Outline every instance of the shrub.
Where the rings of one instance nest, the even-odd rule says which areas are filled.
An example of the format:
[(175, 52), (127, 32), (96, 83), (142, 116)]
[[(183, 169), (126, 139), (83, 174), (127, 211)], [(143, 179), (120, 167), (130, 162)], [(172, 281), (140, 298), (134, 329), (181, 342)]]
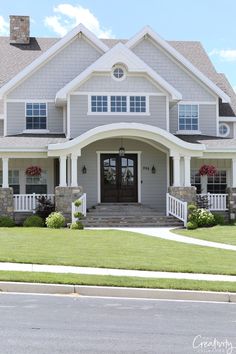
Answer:
[(15, 223), (13, 219), (8, 216), (1, 216), (0, 219), (0, 227), (14, 227), (15, 225)]
[(215, 225), (224, 225), (225, 223), (225, 219), (223, 215), (217, 213), (213, 213), (215, 222)]
[(80, 230), (84, 228), (83, 224), (81, 222), (77, 221), (77, 222), (71, 224), (70, 229), (76, 230)]
[(214, 226), (215, 222), (214, 215), (209, 211), (205, 209), (197, 209), (191, 213), (188, 218), (189, 221), (192, 222), (196, 223), (198, 226), (199, 227), (207, 227)]
[(32, 216), (27, 217), (24, 222), (23, 225), (25, 227), (43, 227), (44, 225), (44, 221), (40, 216), (36, 215), (32, 215)]
[(52, 212), (46, 219), (46, 224), (48, 228), (51, 228), (58, 229), (64, 226), (65, 224), (65, 219), (63, 215), (59, 212)]
[(188, 207), (188, 212), (191, 213), (195, 211), (196, 211), (197, 208), (195, 204), (189, 204)]
[(55, 206), (51, 201), (50, 199), (45, 196), (40, 196), (36, 198), (38, 203), (36, 210), (36, 214), (38, 215), (44, 220), (53, 212), (55, 211)]
[(83, 214), (80, 212), (78, 211), (74, 213), (74, 217), (80, 219), (84, 218), (83, 217)]
[(77, 199), (74, 203), (75, 206), (78, 207), (82, 204), (80, 199)]
[(186, 229), (192, 230), (197, 229), (198, 226), (196, 222), (192, 221), (189, 221), (186, 226), (188, 228)]

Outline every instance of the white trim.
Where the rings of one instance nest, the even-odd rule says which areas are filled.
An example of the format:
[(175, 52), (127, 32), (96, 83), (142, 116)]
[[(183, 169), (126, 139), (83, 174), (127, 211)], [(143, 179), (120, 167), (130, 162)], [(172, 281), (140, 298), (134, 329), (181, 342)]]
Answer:
[(216, 136), (219, 136), (219, 103), (217, 99), (217, 103), (218, 103), (216, 106)]
[(217, 103), (217, 101), (199, 101), (185, 100), (181, 100), (182, 101), (178, 103), (180, 104), (193, 105), (199, 104), (197, 105), (216, 105)]
[(221, 97), (223, 102), (227, 102), (230, 103), (230, 97), (226, 94), (215, 84), (209, 79), (199, 70), (181, 54), (168, 43), (163, 39), (159, 36), (157, 34), (151, 27), (147, 26), (146, 26), (126, 43), (125, 45), (130, 49), (135, 46), (138, 42), (142, 40), (144, 36), (148, 35), (157, 43), (176, 59), (178, 61), (191, 72), (207, 86), (220, 97)]
[(170, 126), (170, 118), (169, 109), (170, 111), (169, 106), (169, 98), (170, 97), (166, 96), (166, 129), (169, 133), (170, 128), (169, 130)]
[(219, 116), (219, 122), (231, 122), (236, 123), (236, 117), (223, 117)]
[[(36, 100), (30, 101), (30, 102), (26, 100), (25, 103), (25, 128), (23, 132), (26, 133), (37, 133), (41, 134), (45, 133), (49, 133), (48, 126), (48, 103), (44, 101), (40, 101), (40, 102)], [(27, 129), (26, 119), (27, 117), (27, 106), (28, 102), (30, 104), (38, 104), (45, 103), (46, 105), (46, 128), (44, 129)]]
[[(104, 95), (102, 96), (108, 95), (106, 96), (112, 95), (116, 95), (120, 92), (118, 91), (96, 91), (74, 91), (70, 93), (71, 97), (73, 95), (86, 95), (84, 96), (91, 95)], [(134, 96), (132, 95), (145, 96), (166, 96), (166, 94), (161, 92), (143, 92), (137, 91), (121, 91), (122, 95), (127, 95)], [(236, 116), (235, 119), (236, 121)]]
[(80, 24), (77, 26), (61, 39), (57, 42), (45, 52), (36, 59), (22, 70), (3, 86), (0, 89), (0, 99), (8, 92), (23, 80), (35, 71), (41, 66), (43, 65), (61, 50), (74, 39), (75, 39), (77, 34), (81, 32), (93, 43), (100, 49), (104, 52), (109, 50), (108, 46), (107, 46), (82, 24)]
[(55, 100), (53, 99), (40, 99), (34, 98), (36, 99), (6, 99), (7, 102), (16, 102), (31, 103), (55, 103)]
[(71, 102), (70, 95), (68, 95), (67, 108), (67, 132), (66, 136), (69, 140), (71, 136), (70, 127), (70, 122), (71, 116), (70, 118), (71, 106)]
[[(98, 204), (101, 203), (101, 158), (101, 154), (119, 154), (119, 151), (117, 150), (112, 151), (110, 150), (106, 150), (104, 151), (96, 151), (97, 157), (97, 192), (98, 190), (97, 200)], [(137, 171), (137, 185), (138, 199), (138, 203), (141, 203), (141, 157), (142, 151), (127, 151), (124, 153), (129, 154), (137, 154), (137, 162), (138, 166)]]
[(26, 129), (22, 132), (24, 133), (33, 134), (46, 134), (50, 132), (48, 129)]
[(63, 108), (63, 133), (66, 133), (66, 105), (64, 105)]
[(122, 43), (119, 43), (116, 45), (101, 57), (95, 62), (88, 67), (81, 73), (71, 81), (62, 88), (56, 93), (56, 103), (59, 103), (65, 101), (69, 92), (73, 91), (75, 89), (85, 81), (92, 73), (97, 72), (111, 72), (113, 65), (119, 61), (125, 64), (131, 73), (146, 73), (155, 81), (166, 91), (170, 94), (173, 100), (182, 100), (182, 94), (178, 91), (170, 84), (156, 72), (130, 50)]
[(4, 136), (7, 136), (7, 105), (6, 98), (4, 98)]
[[(88, 96), (88, 110), (87, 115), (114, 115), (123, 116), (127, 115), (136, 116), (150, 116), (149, 97), (145, 94), (134, 94), (119, 92), (114, 93), (116, 94), (112, 94), (110, 93), (105, 95), (100, 93), (98, 94), (90, 93)], [(93, 96), (107, 96), (107, 112), (92, 112), (91, 107), (91, 97)], [(130, 112), (130, 97), (133, 96), (139, 96), (137, 97), (144, 96), (145, 98), (146, 108), (146, 112)], [(126, 108), (127, 108), (126, 112), (111, 112), (111, 96), (125, 96), (126, 98)]]
[[(122, 81), (126, 79), (127, 75), (126, 68), (121, 64), (115, 64), (112, 69), (111, 74), (112, 79), (116, 81)], [(119, 78), (115, 77), (114, 72), (117, 69), (121, 69), (123, 72), (123, 76)]]
[(198, 134), (196, 135), (200, 135), (203, 133), (199, 130), (180, 130), (176, 131), (176, 134), (183, 135), (193, 135)]
[[(228, 137), (230, 133), (230, 129), (229, 125), (223, 122), (221, 123), (219, 123), (218, 128), (218, 135), (221, 137)], [(224, 134), (220, 134), (220, 128), (221, 126), (225, 126), (227, 128), (227, 132)]]
[(4, 120), (4, 114), (0, 114), (0, 120)]

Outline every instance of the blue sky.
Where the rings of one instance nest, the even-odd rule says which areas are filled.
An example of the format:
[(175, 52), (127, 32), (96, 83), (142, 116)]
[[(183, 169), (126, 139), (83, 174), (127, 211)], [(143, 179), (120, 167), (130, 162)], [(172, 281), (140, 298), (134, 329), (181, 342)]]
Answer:
[(132, 36), (144, 26), (148, 24), (162, 37), (169, 40), (200, 40), (216, 66), (217, 71), (225, 73), (232, 85), (236, 90), (236, 27), (235, 23), (236, 9), (236, 0), (200, 0), (196, 1), (190, 0), (121, 0), (117, 1), (107, 0), (90, 0), (66, 1), (40, 0), (0, 0), (0, 35), (8, 35), (8, 18), (10, 14), (30, 15), (31, 19), (31, 36), (56, 36), (63, 35), (77, 23), (82, 21), (87, 27), (101, 37), (107, 36), (118, 38), (128, 38)]

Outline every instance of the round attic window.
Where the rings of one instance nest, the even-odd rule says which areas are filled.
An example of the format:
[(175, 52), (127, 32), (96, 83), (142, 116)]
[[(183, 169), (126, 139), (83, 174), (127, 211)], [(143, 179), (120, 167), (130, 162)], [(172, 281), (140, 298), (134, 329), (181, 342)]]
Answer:
[(123, 67), (119, 66), (115, 66), (113, 69), (112, 74), (114, 79), (119, 80), (121, 80), (125, 78), (125, 72)]
[(224, 123), (221, 123), (219, 126), (219, 135), (222, 137), (227, 137), (229, 135), (230, 131), (230, 129), (228, 125)]

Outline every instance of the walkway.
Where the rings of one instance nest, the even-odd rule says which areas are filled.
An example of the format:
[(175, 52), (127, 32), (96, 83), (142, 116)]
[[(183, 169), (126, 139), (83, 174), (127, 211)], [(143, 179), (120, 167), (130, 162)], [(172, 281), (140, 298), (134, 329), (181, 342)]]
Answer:
[(145, 227), (127, 227), (115, 228), (108, 227), (110, 228), (91, 228), (92, 230), (96, 229), (100, 230), (104, 229), (108, 230), (114, 229), (123, 231), (127, 231), (131, 232), (138, 233), (149, 236), (156, 237), (168, 240), (180, 242), (190, 244), (208, 247), (211, 247), (220, 249), (236, 251), (236, 246), (232, 245), (214, 242), (198, 239), (185, 236), (178, 235), (170, 231), (175, 229), (176, 228), (160, 227)]
[(36, 272), (64, 274), (73, 274), (96, 275), (103, 275), (127, 277), (157, 278), (168, 279), (181, 279), (196, 280), (213, 281), (217, 281), (236, 282), (236, 276), (224, 275), (205, 274), (193, 273), (180, 273), (170, 272), (148, 271), (130, 270), (118, 269), (97, 268), (83, 267), (67, 266), (47, 265), (29, 264), (15, 263), (0, 262), (0, 271), (13, 271)]

